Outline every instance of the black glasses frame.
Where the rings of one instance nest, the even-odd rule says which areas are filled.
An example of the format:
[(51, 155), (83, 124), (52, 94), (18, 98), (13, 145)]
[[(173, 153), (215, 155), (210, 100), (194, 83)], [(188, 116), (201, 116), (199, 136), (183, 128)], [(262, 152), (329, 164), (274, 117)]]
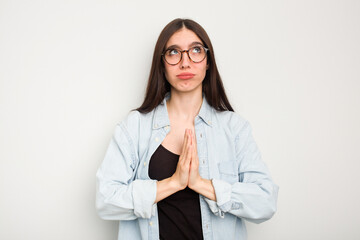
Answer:
[[(181, 56), (178, 62), (174, 64), (169, 63), (166, 59), (165, 57), (165, 53), (169, 50), (173, 50), (174, 49), (169, 49), (165, 50), (163, 54), (161, 55), (166, 62), (170, 65), (174, 66), (180, 63), (183, 57), (183, 53), (186, 52), (188, 57), (191, 61), (195, 63), (199, 63), (203, 61), (207, 56), (207, 53), (209, 49), (203, 46), (195, 46), (193, 47), (192, 47), (187, 50), (183, 50), (175, 49), (178, 50), (181, 54)], [(199, 47), (203, 48), (205, 52), (205, 56), (204, 57), (201, 61), (197, 61), (197, 62), (192, 60), (190, 56), (189, 51), (195, 48), (198, 48)]]

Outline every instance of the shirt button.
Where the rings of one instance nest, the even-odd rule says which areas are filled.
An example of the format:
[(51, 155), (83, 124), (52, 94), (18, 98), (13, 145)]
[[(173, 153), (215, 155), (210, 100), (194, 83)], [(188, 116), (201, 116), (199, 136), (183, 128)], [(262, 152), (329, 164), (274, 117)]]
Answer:
[(200, 138), (202, 138), (202, 133), (200, 133)]
[(205, 164), (205, 160), (202, 160), (202, 163)]
[(167, 126), (166, 125), (165, 130), (168, 130), (170, 128)]
[(155, 128), (158, 128), (158, 124), (155, 124)]
[(146, 161), (145, 163), (144, 161), (144, 168), (147, 164)]
[(158, 136), (157, 138), (156, 136), (155, 141), (158, 142), (159, 140)]
[(151, 227), (153, 223), (152, 222), (151, 220), (149, 223), (149, 224)]

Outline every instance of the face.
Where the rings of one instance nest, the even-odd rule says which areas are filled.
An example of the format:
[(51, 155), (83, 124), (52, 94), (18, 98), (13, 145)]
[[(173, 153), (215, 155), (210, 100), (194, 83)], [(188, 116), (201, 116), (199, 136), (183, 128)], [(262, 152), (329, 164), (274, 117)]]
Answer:
[[(171, 65), (164, 61), (165, 69), (165, 76), (171, 86), (171, 91), (184, 92), (202, 92), (202, 82), (205, 78), (207, 67), (207, 61), (206, 57), (203, 61), (196, 63), (189, 59), (188, 54), (184, 51), (181, 61), (175, 65)], [(195, 33), (185, 28), (182, 28), (171, 36), (166, 45), (166, 49), (171, 49), (180, 50), (187, 50), (193, 47), (199, 46), (203, 46), (203, 43)]]

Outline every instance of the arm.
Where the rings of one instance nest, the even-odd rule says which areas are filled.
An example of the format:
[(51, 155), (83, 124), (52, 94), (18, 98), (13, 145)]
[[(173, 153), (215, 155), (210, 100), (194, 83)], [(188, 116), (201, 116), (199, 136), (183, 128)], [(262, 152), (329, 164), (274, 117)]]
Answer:
[[(108, 148), (105, 158), (101, 166), (97, 172), (97, 190), (96, 207), (101, 218), (111, 220), (132, 220), (139, 217), (144, 218), (150, 218), (152, 213), (152, 206), (159, 201), (186, 187), (188, 182), (190, 160), (192, 148), (188, 131), (185, 132), (182, 154), (181, 154), (176, 171), (172, 177), (160, 181), (152, 180), (134, 180), (138, 165), (135, 146), (124, 122), (116, 126), (116, 130)], [(130, 122), (134, 122), (133, 118)]]
[(213, 179), (212, 183), (214, 187), (216, 198), (216, 202), (209, 199), (205, 199), (213, 213), (221, 217), (223, 217), (226, 212), (234, 215), (256, 223), (262, 222), (271, 218), (276, 211), (276, 207), (278, 191), (278, 186), (274, 184), (270, 176), (270, 174), (266, 166), (261, 159), (261, 155), (253, 138), (251, 132), (251, 127), (247, 121), (241, 128), (236, 137), (236, 157), (239, 168), (239, 181), (232, 184), (220, 179)]
[(215, 189), (211, 180), (207, 179), (200, 178), (194, 185), (189, 185), (189, 189), (190, 188), (196, 192), (213, 201), (216, 201), (216, 198)]
[(104, 159), (96, 175), (97, 179), (96, 206), (100, 217), (109, 220), (131, 220), (139, 217), (144, 218), (151, 218), (152, 209), (156, 196), (157, 187), (156, 180), (134, 180), (138, 166), (138, 162), (134, 143), (130, 135), (124, 122), (116, 126), (115, 132), (108, 148)]

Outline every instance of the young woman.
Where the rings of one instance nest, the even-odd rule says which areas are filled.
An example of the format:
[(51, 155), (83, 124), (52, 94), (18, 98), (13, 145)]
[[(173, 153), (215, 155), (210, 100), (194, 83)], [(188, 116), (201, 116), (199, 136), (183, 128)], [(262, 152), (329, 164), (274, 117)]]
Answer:
[(97, 173), (97, 208), (101, 218), (111, 220), (120, 220), (118, 239), (207, 239), (246, 239), (245, 220), (259, 223), (272, 217), (276, 210), (278, 186), (273, 183), (252, 136), (250, 123), (234, 112), (228, 100), (215, 62), (214, 51), (209, 38), (204, 29), (194, 21), (186, 19), (175, 19), (166, 26), (161, 33), (156, 44), (144, 102), (140, 107), (129, 114), (126, 119), (117, 125), (103, 162)]

